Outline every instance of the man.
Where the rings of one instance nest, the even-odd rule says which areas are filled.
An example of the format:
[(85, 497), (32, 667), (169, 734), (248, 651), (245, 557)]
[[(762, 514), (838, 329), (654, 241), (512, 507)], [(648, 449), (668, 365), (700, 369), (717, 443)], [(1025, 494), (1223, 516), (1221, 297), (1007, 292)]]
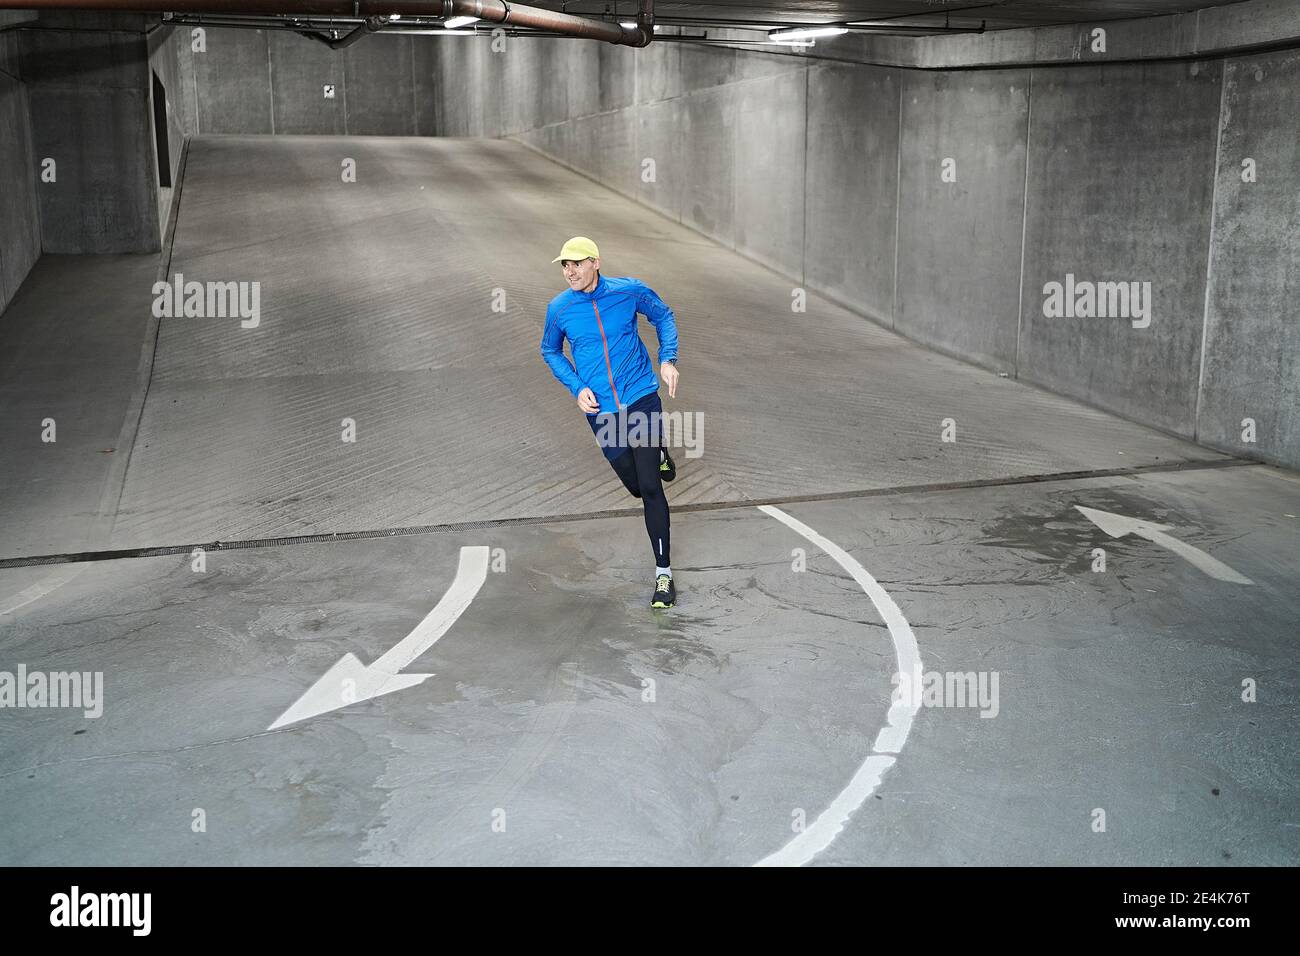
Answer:
[[(644, 314), (655, 327), (659, 344), (660, 375), (674, 398), (679, 376), (676, 366), (678, 338), (673, 311), (648, 287), (635, 278), (606, 278), (600, 275), (600, 256), (595, 242), (583, 236), (568, 240), (553, 262), (560, 262), (569, 288), (549, 302), (540, 350), (558, 380), (567, 387), (586, 416), (609, 463), (632, 495), (643, 500), (645, 521), (655, 561), (655, 584), (650, 606), (670, 609), (676, 602), (670, 559), (669, 508), (661, 483), (676, 478), (675, 466), (663, 441), (662, 409), (654, 370), (637, 330), (637, 312)], [(570, 343), (572, 363), (563, 355), (564, 340)]]

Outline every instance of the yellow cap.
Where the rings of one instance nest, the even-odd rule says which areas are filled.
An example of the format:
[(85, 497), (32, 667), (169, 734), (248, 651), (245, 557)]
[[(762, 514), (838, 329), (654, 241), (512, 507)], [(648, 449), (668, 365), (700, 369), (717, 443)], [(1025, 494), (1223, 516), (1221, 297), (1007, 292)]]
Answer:
[(579, 261), (589, 258), (599, 258), (599, 252), (595, 243), (587, 237), (579, 236), (570, 239), (565, 243), (559, 256), (552, 260), (553, 263), (568, 260)]

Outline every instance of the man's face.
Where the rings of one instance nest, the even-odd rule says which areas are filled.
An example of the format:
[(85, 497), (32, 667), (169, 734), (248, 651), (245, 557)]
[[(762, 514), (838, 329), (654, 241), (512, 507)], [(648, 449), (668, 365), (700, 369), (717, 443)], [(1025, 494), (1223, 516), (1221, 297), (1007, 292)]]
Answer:
[(565, 278), (571, 288), (578, 291), (589, 292), (597, 285), (600, 260), (589, 258), (582, 260), (562, 260), (561, 264)]

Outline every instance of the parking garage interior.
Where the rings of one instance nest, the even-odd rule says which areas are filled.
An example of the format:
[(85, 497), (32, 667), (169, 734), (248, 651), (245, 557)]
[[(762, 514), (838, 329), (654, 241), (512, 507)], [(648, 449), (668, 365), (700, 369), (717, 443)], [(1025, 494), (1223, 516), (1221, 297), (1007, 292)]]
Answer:
[[(734, 3), (541, 3), (0, 0), (0, 677), (0, 862), (8, 865), (1295, 866), (1300, 548), (1300, 10), (1285, 0)], [(681, 384), (663, 403), (696, 424), (670, 485), (677, 606), (651, 610), (641, 505), (611, 473), (578, 410), (537, 353), (550, 304), (566, 285), (553, 258), (573, 235), (598, 242), (603, 275), (639, 277), (675, 312)], [(370, 673), (411, 648), (376, 691), (338, 698), (330, 675)], [(87, 676), (77, 707), (52, 692), (57, 674)], [(212, 289), (236, 291), (214, 314)]]

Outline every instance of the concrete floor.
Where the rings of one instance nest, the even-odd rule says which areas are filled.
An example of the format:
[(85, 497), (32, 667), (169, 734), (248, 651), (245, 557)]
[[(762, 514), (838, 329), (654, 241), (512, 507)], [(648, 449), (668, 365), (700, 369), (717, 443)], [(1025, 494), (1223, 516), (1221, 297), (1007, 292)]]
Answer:
[[(41, 258), (0, 321), (0, 450), (0, 521), (4, 526), (0, 557), (101, 549), (108, 546), (116, 495), (120, 493), (129, 447), (119, 447), (123, 422), (128, 416), (149, 318), (150, 288), (157, 272), (157, 255), (49, 256)], [(41, 441), (46, 418), (55, 420), (54, 441)]]
[[(927, 352), (813, 296), (806, 315), (791, 315), (786, 281), (506, 141), (225, 137), (193, 142), (171, 265), (191, 279), (262, 279), (259, 335), (211, 320), (162, 322), (151, 386), (116, 513), (96, 482), (4, 455), (0, 469), (66, 492), (3, 501), (29, 527), (69, 527), (42, 550), (32, 536), (4, 541), (6, 559), (74, 548), (77, 509), (109, 523), (111, 547), (139, 547), (460, 521), (485, 521), (478, 529), (213, 551), (197, 573), (187, 553), (0, 570), (0, 611), (43, 575), (59, 580), (0, 618), (0, 669), (103, 671), (104, 716), (54, 709), (0, 710), (0, 862), (20, 864), (755, 863), (792, 842), (792, 818), (847, 805), (848, 819), (815, 864), (1292, 864), (1299, 860), (1297, 761), (1300, 481), (1294, 473), (1246, 464)], [(678, 608), (650, 613), (644, 536), (582, 422), (535, 352), (545, 303), (559, 287), (550, 248), (574, 232), (598, 237), (610, 273), (642, 276), (679, 312), (684, 380), (675, 407), (705, 414), (705, 456), (684, 462), (670, 493), (674, 515)], [(843, 548), (887, 591), (910, 626), (924, 670), (999, 673), (999, 710), (921, 707), (894, 762), (873, 787), (852, 787), (890, 717), (895, 632), (843, 565), (752, 502), (785, 496), (781, 509)], [(269, 732), (277, 717), (346, 653), (371, 663), (413, 630), (452, 582), (461, 546), (498, 547), (505, 562), (445, 635), (405, 671), (437, 675), (419, 685)], [(1075, 510), (1080, 505), (1154, 522), (1252, 581), (1218, 581), (1169, 548), (1133, 535), (1112, 540)], [(1141, 473), (1018, 483), (1025, 476), (1155, 465)], [(336, 184), (339, 154), (358, 158), (359, 184)], [(337, 424), (354, 416), (363, 441), (339, 450)], [(507, 289), (508, 312), (490, 312), (491, 289)], [(942, 418), (957, 419), (957, 443), (939, 441)], [(1258, 702), (1241, 701), (1244, 679), (1258, 683)], [(1105, 572), (1091, 570), (1096, 547), (1108, 552)]]
[[(792, 549), (807, 542), (756, 508), (740, 507), (678, 518), (680, 606), (670, 613), (648, 613), (639, 521), (630, 517), (215, 553), (200, 575), (183, 555), (98, 563), (3, 629), (5, 660), (41, 670), (81, 669), (105, 672), (105, 716), (91, 721), (74, 712), (11, 710), (0, 723), (0, 860), (20, 864), (563, 863), (752, 864), (787, 843), (795, 809), (814, 819), (849, 783), (885, 720), (896, 663), (887, 633), (863, 592), (831, 559), (809, 546), (807, 571), (792, 571)], [(923, 707), (896, 763), (819, 864), (1295, 864), (1300, 847), (1296, 818), (1298, 554), (1300, 482), (1260, 465), (1233, 468), (796, 504), (787, 510), (853, 554), (893, 596), (914, 630), (925, 670), (999, 672), (998, 713)], [(437, 675), (423, 685), (269, 732), (271, 722), (346, 652), (371, 662), (409, 632), (449, 585), (460, 545), (502, 547), (507, 560), (448, 634), (410, 669)], [(1154, 518), (1255, 581), (1253, 586), (1220, 583), (1146, 540), (1110, 540), (1072, 509), (1079, 504)], [(1094, 546), (1108, 549), (1107, 572), (1089, 570)], [(1243, 678), (1258, 681), (1258, 703), (1240, 701)], [(1095, 807), (1108, 812), (1106, 834), (1090, 829)], [(190, 832), (194, 809), (206, 812), (207, 833)], [(505, 832), (492, 830), (496, 811), (505, 810)]]

